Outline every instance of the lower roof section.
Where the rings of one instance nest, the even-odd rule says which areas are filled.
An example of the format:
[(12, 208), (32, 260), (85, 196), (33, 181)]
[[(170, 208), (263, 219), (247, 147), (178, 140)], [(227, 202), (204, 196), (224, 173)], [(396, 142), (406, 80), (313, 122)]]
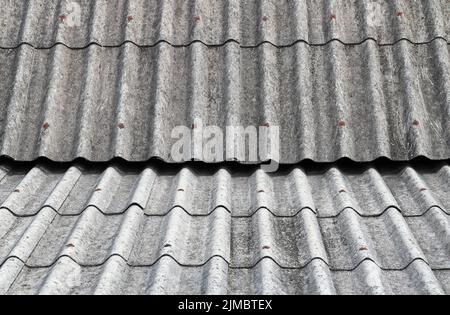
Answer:
[(270, 174), (246, 167), (203, 167), (197, 163), (192, 166), (95, 164), (75, 165), (40, 164), (36, 165), (2, 162), (0, 186), (0, 293), (41, 293), (80, 294), (101, 293), (176, 294), (264, 294), (366, 294), (449, 293), (450, 272), (450, 225), (448, 184), (450, 177), (450, 167), (444, 162), (379, 165), (309, 165), (282, 168), (279, 172)]
[(93, 43), (105, 46), (117, 46), (126, 41), (131, 41), (139, 45), (154, 45), (161, 41), (166, 41), (174, 45), (188, 45), (194, 41), (200, 41), (209, 45), (220, 45), (230, 40), (234, 40), (245, 46), (255, 46), (267, 41), (275, 45), (290, 45), (298, 41), (305, 41), (317, 45), (325, 44), (333, 38), (346, 43), (358, 43), (367, 38), (374, 38), (382, 44), (392, 44), (401, 39), (405, 38), (413, 42), (426, 42), (436, 37), (446, 38), (450, 35), (449, 8), (447, 0), (395, 0), (391, 1), (377, 0), (296, 0), (292, 1), (268, 0), (197, 0), (193, 1), (165, 0), (73, 0), (69, 1), (59, 0), (48, 1), (42, 0), (27, 1), (19, 0), (8, 0), (3, 3), (0, 19), (2, 30), (0, 34), (0, 47), (15, 47), (25, 42), (39, 48), (50, 47), (57, 43), (62, 43), (73, 48), (81, 48)]
[(204, 265), (193, 267), (182, 266), (169, 257), (163, 257), (155, 265), (146, 267), (129, 267), (121, 257), (111, 257), (104, 265), (92, 267), (82, 267), (69, 258), (63, 257), (54, 266), (46, 268), (37, 268), (23, 267), (23, 263), (16, 259), (10, 259), (1, 269), (19, 270), (17, 277), (8, 288), (0, 288), (6, 294), (52, 294), (96, 294), (101, 295), (116, 294), (150, 295), (154, 294), (189, 295), (209, 294), (256, 295), (264, 294), (319, 295), (362, 295), (376, 295), (389, 294), (408, 295), (412, 294), (423, 295), (431, 294), (436, 295), (450, 293), (450, 270), (431, 270), (427, 264), (420, 260), (414, 261), (405, 270), (383, 270), (370, 260), (364, 261), (353, 271), (332, 271), (323, 260), (315, 260), (303, 269), (282, 269), (271, 259), (264, 259), (252, 269), (232, 269), (222, 258), (213, 258)]

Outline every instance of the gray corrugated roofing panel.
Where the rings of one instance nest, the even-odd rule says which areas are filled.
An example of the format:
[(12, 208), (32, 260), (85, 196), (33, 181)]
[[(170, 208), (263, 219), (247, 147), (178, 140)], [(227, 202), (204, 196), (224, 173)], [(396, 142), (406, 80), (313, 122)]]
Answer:
[(0, 19), (2, 30), (0, 41), (0, 47), (15, 47), (23, 43), (28, 43), (36, 47), (50, 47), (59, 42), (71, 47), (84, 47), (92, 42), (102, 45), (117, 46), (128, 40), (139, 45), (153, 45), (161, 41), (166, 41), (174, 45), (187, 45), (197, 40), (209, 45), (220, 45), (227, 41), (233, 40), (244, 46), (254, 46), (264, 42), (269, 42), (279, 46), (290, 45), (297, 41), (305, 41), (312, 44), (323, 44), (334, 38), (346, 43), (358, 43), (368, 38), (376, 39), (381, 44), (391, 44), (401, 39), (407, 39), (413, 42), (427, 42), (437, 37), (448, 38), (450, 26), (449, 22), (450, 10), (447, 0), (397, 0), (393, 1), (375, 0), (322, 0), (306, 1), (268, 0), (224, 1), (194, 0), (190, 1), (178, 0), (165, 1), (129, 0), (100, 0), (94, 1), (86, 0), (32, 1), (10, 0), (3, 1)]
[(402, 270), (416, 260), (424, 260), (434, 269), (450, 269), (450, 255), (446, 249), (450, 240), (449, 236), (450, 216), (437, 209), (433, 209), (424, 216), (404, 218), (397, 209), (389, 209), (379, 217), (361, 217), (352, 209), (344, 210), (337, 218), (317, 218), (313, 211), (306, 209), (291, 217), (279, 218), (263, 208), (249, 218), (232, 217), (226, 209), (220, 208), (207, 216), (190, 216), (177, 207), (164, 216), (145, 216), (139, 207), (133, 206), (123, 215), (106, 216), (91, 206), (78, 216), (59, 216), (47, 208), (34, 217), (14, 218), (9, 212), (2, 210), (1, 215), (5, 224), (1, 229), (0, 256), (1, 263), (13, 257), (18, 258), (30, 267), (51, 267), (60, 257), (69, 257), (83, 266), (96, 266), (104, 264), (111, 256), (121, 256), (132, 266), (153, 266), (162, 256), (169, 256), (184, 266), (202, 266), (213, 257), (222, 257), (231, 267), (251, 269), (264, 257), (272, 258), (281, 268), (302, 269), (314, 259), (321, 259), (334, 270), (354, 270), (365, 260), (373, 260), (381, 269)]
[[(3, 201), (0, 210), (0, 288), (3, 293), (25, 292), (58, 293), (104, 293), (113, 290), (123, 293), (211, 293), (215, 292), (242, 293), (445, 293), (448, 288), (448, 279), (445, 275), (449, 269), (450, 217), (438, 197), (448, 198), (444, 191), (449, 178), (449, 166), (442, 162), (425, 166), (399, 166), (395, 169), (367, 166), (363, 167), (311, 169), (292, 168), (268, 175), (259, 170), (249, 175), (248, 167), (240, 170), (191, 170), (181, 167), (170, 170), (156, 166), (131, 168), (91, 166), (41, 166), (32, 168), (3, 164), (0, 186)], [(416, 214), (402, 208), (401, 194), (406, 199), (415, 199), (422, 211)], [(366, 206), (357, 207), (369, 198), (379, 199), (379, 211), (374, 213)], [(321, 202), (324, 195), (332, 198), (329, 213), (322, 212), (314, 202)], [(352, 189), (351, 182), (358, 183), (358, 191)], [(244, 205), (245, 212), (237, 213), (240, 204)], [(141, 281), (128, 287), (136, 276)], [(323, 187), (323, 179), (330, 183), (330, 187)], [(111, 207), (122, 212), (108, 212)], [(296, 212), (285, 212), (292, 207)]]
[(414, 262), (403, 271), (383, 271), (371, 261), (365, 261), (353, 271), (330, 271), (325, 263), (320, 260), (313, 261), (303, 269), (280, 269), (271, 259), (264, 259), (254, 269), (230, 269), (221, 258), (213, 258), (206, 265), (198, 267), (182, 267), (169, 257), (164, 257), (152, 267), (129, 267), (120, 257), (112, 257), (105, 265), (96, 267), (81, 267), (68, 258), (62, 258), (53, 268), (24, 268), (19, 260), (11, 259), (1, 268), (20, 269), (18, 277), (7, 290), (7, 294), (174, 294), (314, 294), (445, 294), (450, 292), (449, 270), (431, 270), (427, 264), (419, 260)]
[(450, 179), (450, 167), (445, 164), (431, 170), (419, 170), (407, 165), (394, 171), (379, 170), (375, 167), (360, 168), (359, 170), (344, 170), (334, 166), (317, 173), (304, 168), (297, 167), (285, 173), (266, 173), (261, 170), (236, 173), (225, 168), (200, 174), (194, 168), (179, 168), (169, 171), (152, 167), (132, 170), (114, 167), (97, 168), (90, 172), (74, 166), (68, 169), (50, 172), (40, 166), (23, 172), (3, 165), (0, 184), (0, 207), (18, 216), (35, 216), (42, 208), (49, 207), (63, 215), (79, 215), (89, 206), (97, 208), (101, 212), (108, 215), (123, 214), (131, 205), (137, 205), (149, 216), (164, 216), (177, 207), (194, 216), (204, 216), (210, 214), (217, 208), (224, 208), (234, 217), (250, 217), (262, 208), (268, 210), (278, 217), (289, 217), (294, 216), (304, 209), (310, 209), (323, 219), (337, 216), (344, 210), (349, 208), (354, 210), (362, 216), (379, 216), (391, 207), (400, 210), (406, 217), (423, 215), (431, 209), (436, 208), (450, 215), (450, 197), (448, 190)]
[(90, 47), (82, 50), (72, 50), (60, 45), (48, 50), (38, 50), (25, 46), (12, 50), (0, 50), (0, 62), (4, 78), (0, 83), (1, 147), (0, 153), (18, 160), (32, 160), (41, 156), (58, 161), (70, 161), (79, 157), (94, 161), (107, 161), (118, 156), (130, 161), (145, 161), (155, 156), (172, 163), (171, 148), (176, 141), (170, 137), (173, 128), (180, 125), (190, 127), (200, 118), (204, 125), (221, 127), (225, 131), (227, 126), (280, 126), (281, 163), (294, 163), (306, 159), (327, 163), (345, 157), (358, 161), (371, 161), (383, 156), (396, 160), (408, 160), (417, 156), (425, 156), (432, 159), (446, 159), (450, 157), (450, 84), (449, 47), (444, 40), (437, 39), (428, 44), (416, 45), (403, 41), (391, 46), (381, 47), (371, 40), (355, 46), (346, 46), (338, 42), (318, 47), (300, 43), (281, 49), (265, 43), (257, 48), (244, 49), (234, 42), (220, 47), (206, 47), (201, 42), (177, 49), (163, 42), (155, 47), (141, 48), (129, 43), (117, 48)]
[[(449, 6), (447, 0), (347, 1), (146, 1), (142, 0), (86, 1), (7, 1), (1, 4), (0, 65), (3, 78), (0, 84), (0, 155), (23, 161), (43, 157), (57, 161), (71, 161), (80, 157), (92, 161), (109, 161), (117, 156), (131, 162), (145, 161), (154, 157), (173, 163), (169, 155), (173, 142), (169, 134), (176, 125), (197, 129), (196, 118), (210, 126), (281, 126), (281, 163), (296, 163), (305, 159), (328, 163), (345, 157), (366, 162), (382, 157), (406, 161), (418, 156), (446, 160), (450, 158), (450, 127)], [(307, 164), (282, 167), (277, 173), (266, 173), (255, 166), (147, 163), (114, 162), (102, 164), (87, 162), (72, 164), (0, 162), (0, 293), (103, 294), (107, 293), (176, 294), (450, 294), (450, 193), (450, 167), (447, 162), (368, 164)]]

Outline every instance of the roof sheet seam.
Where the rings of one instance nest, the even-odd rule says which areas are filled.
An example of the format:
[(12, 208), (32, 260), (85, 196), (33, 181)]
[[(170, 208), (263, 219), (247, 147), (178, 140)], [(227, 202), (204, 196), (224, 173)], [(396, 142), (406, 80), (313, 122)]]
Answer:
[(244, 45), (239, 41), (234, 39), (230, 39), (218, 44), (212, 44), (199, 40), (193, 40), (186, 44), (174, 44), (169, 41), (164, 40), (160, 40), (154, 43), (155, 44), (145, 45), (139, 44), (133, 41), (127, 40), (117, 45), (104, 45), (98, 42), (91, 42), (83, 46), (74, 46), (68, 45), (62, 42), (56, 42), (50, 46), (37, 46), (27, 42), (22, 42), (15, 46), (0, 46), (0, 50), (12, 50), (21, 48), (23, 46), (28, 46), (37, 50), (50, 50), (58, 46), (63, 46), (72, 50), (83, 50), (93, 46), (97, 46), (103, 48), (120, 48), (127, 44), (132, 44), (137, 47), (142, 48), (151, 48), (156, 47), (162, 44), (166, 44), (174, 48), (186, 48), (198, 43), (210, 48), (216, 48), (223, 47), (230, 43), (238, 44), (241, 49), (253, 49), (258, 48), (264, 45), (270, 45), (276, 48), (282, 49), (285, 48), (289, 48), (301, 43), (305, 44), (311, 47), (323, 47), (335, 42), (339, 43), (345, 46), (358, 46), (370, 41), (374, 42), (381, 47), (385, 47), (394, 46), (402, 42), (407, 42), (413, 45), (428, 45), (437, 40), (444, 40), (449, 46), (450, 42), (444, 37), (438, 36), (430, 40), (421, 42), (416, 42), (406, 38), (402, 38), (390, 43), (384, 43), (374, 38), (370, 37), (364, 39), (358, 42), (346, 42), (336, 38), (331, 39), (323, 43), (318, 44), (299, 39), (288, 44), (284, 45), (278, 45), (268, 41), (263, 41), (255, 45)]
[(0, 264), (0, 268), (10, 260), (20, 261), (24, 267), (31, 269), (47, 269), (56, 266), (61, 260), (65, 258), (69, 259), (81, 267), (86, 268), (95, 268), (105, 266), (111, 259), (116, 258), (122, 259), (129, 268), (148, 268), (153, 267), (159, 263), (163, 258), (168, 258), (175, 262), (178, 266), (188, 268), (196, 268), (205, 266), (215, 259), (221, 259), (227, 264), (229, 269), (236, 270), (251, 270), (256, 268), (264, 261), (269, 260), (276, 264), (280, 269), (287, 270), (301, 270), (305, 269), (315, 261), (321, 261), (328, 266), (329, 270), (333, 272), (351, 272), (356, 270), (364, 263), (369, 261), (375, 264), (381, 271), (403, 271), (409, 268), (413, 264), (418, 261), (425, 263), (432, 270), (437, 270), (441, 271), (446, 270), (450, 270), (450, 267), (433, 268), (424, 258), (418, 257), (413, 259), (404, 266), (396, 268), (386, 268), (381, 266), (373, 259), (369, 257), (363, 259), (351, 268), (335, 268), (322, 257), (314, 257), (302, 265), (293, 267), (283, 266), (272, 257), (268, 256), (261, 257), (257, 262), (249, 266), (237, 266), (233, 265), (226, 259), (220, 255), (212, 255), (204, 262), (200, 264), (184, 264), (178, 261), (176, 258), (169, 254), (160, 255), (155, 261), (150, 264), (130, 264), (129, 261), (119, 254), (110, 254), (103, 262), (96, 264), (82, 264), (69, 255), (59, 255), (51, 264), (45, 265), (30, 265), (17, 256), (9, 256)]
[[(423, 213), (417, 215), (411, 214), (405, 214), (398, 206), (394, 205), (389, 206), (379, 213), (370, 215), (362, 213), (353, 207), (349, 206), (345, 206), (334, 215), (318, 215), (317, 210), (307, 206), (301, 208), (291, 215), (281, 215), (277, 214), (267, 207), (263, 206), (259, 207), (248, 215), (233, 215), (231, 210), (223, 205), (217, 205), (210, 212), (203, 214), (192, 213), (184, 207), (180, 205), (176, 205), (166, 212), (161, 214), (151, 213), (143, 213), (144, 217), (150, 218), (155, 217), (159, 218), (166, 217), (176, 210), (181, 210), (190, 217), (208, 217), (212, 215), (221, 208), (231, 215), (231, 219), (241, 219), (252, 218), (261, 211), (267, 211), (275, 218), (295, 218), (304, 211), (310, 211), (316, 214), (316, 219), (335, 219), (341, 216), (345, 210), (349, 210), (354, 211), (360, 218), (379, 218), (386, 214), (386, 212), (392, 209), (398, 211), (405, 218), (420, 218), (426, 216), (431, 210), (436, 209), (446, 215), (450, 215), (450, 212), (438, 205), (429, 206)], [(136, 207), (143, 211), (146, 209), (143, 206), (137, 203), (132, 203), (121, 211), (112, 213), (106, 212), (95, 205), (91, 204), (86, 205), (79, 213), (72, 213), (68, 214), (62, 213), (50, 205), (44, 205), (36, 212), (29, 214), (19, 214), (5, 206), (0, 206), (0, 210), (6, 210), (12, 215), (17, 218), (29, 218), (37, 216), (45, 209), (51, 209), (58, 217), (75, 217), (81, 215), (91, 207), (106, 217), (113, 217), (126, 214), (131, 208)]]

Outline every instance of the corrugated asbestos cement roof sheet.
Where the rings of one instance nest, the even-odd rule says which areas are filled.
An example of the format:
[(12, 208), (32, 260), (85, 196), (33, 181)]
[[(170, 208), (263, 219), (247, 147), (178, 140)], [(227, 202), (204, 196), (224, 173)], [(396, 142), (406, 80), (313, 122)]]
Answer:
[(450, 225), (448, 184), (450, 180), (450, 166), (444, 163), (401, 165), (389, 168), (378, 166), (291, 167), (274, 174), (265, 174), (261, 170), (193, 167), (127, 166), (100, 167), (91, 164), (70, 167), (43, 165), (31, 167), (3, 163), (1, 167), (0, 248), (0, 293), (24, 293), (183, 293), (274, 293), (281, 294), (418, 293), (439, 294), (450, 293)]
[(256, 46), (263, 42), (268, 42), (278, 46), (290, 45), (298, 41), (302, 41), (321, 46), (334, 38), (346, 43), (359, 43), (371, 37), (381, 44), (391, 44), (401, 39), (407, 39), (415, 43), (426, 42), (438, 37), (448, 38), (450, 32), (448, 0), (397, 0), (393, 1), (377, 0), (297, 0), (293, 1), (281, 0), (221, 0), (217, 1), (203, 0), (171, 0), (167, 1), (125, 0), (58, 0), (54, 1), (36, 0), (31, 1), (15, 0), (2, 0), (0, 46), (12, 48), (26, 42), (36, 47), (50, 47), (59, 42), (74, 48), (81, 48), (93, 43), (108, 46), (121, 45), (125, 40), (140, 45), (151, 46), (163, 40), (173, 45), (188, 45), (193, 41), (200, 41), (209, 45), (220, 45), (231, 40), (239, 43), (243, 46)]
[(176, 140), (171, 138), (173, 128), (180, 125), (191, 128), (197, 119), (202, 119), (204, 125), (220, 126), (225, 131), (227, 126), (280, 126), (281, 163), (294, 163), (306, 159), (329, 162), (345, 157), (358, 161), (371, 161), (380, 157), (387, 157), (396, 160), (408, 160), (417, 156), (439, 159), (450, 159), (450, 85), (449, 46), (444, 39), (436, 39), (427, 44), (417, 45), (402, 41), (390, 46), (380, 46), (371, 40), (351, 47), (334, 41), (324, 46), (310, 46), (302, 42), (281, 49), (265, 43), (255, 48), (242, 48), (234, 41), (218, 47), (208, 47), (201, 43), (194, 43), (187, 47), (174, 47), (166, 43), (144, 48), (128, 43), (111, 49), (93, 46), (80, 50), (73, 50), (61, 45), (45, 50), (38, 50), (25, 45), (13, 50), (0, 50), (0, 62), (3, 78), (0, 84), (1, 145), (0, 153), (18, 160), (32, 160), (41, 156), (58, 161), (70, 161), (79, 157), (94, 161), (107, 161), (118, 156), (130, 161), (146, 161), (154, 156), (173, 163), (170, 151)]
[[(344, 163), (284, 166), (276, 173), (267, 174), (255, 166), (193, 163), (187, 166), (158, 163), (131, 163), (156, 157), (171, 163), (172, 128), (181, 125), (196, 129), (196, 119), (210, 126), (280, 126), (281, 163), (296, 163), (305, 159), (330, 163), (346, 156), (357, 161), (371, 161), (381, 157), (406, 161), (418, 156), (446, 160), (450, 158), (450, 83), (449, 50), (450, 8), (448, 0), (344, 1), (255, 1), (167, 1), (121, 0), (33, 1), (3, 0), (0, 15), (0, 155), (27, 162), (40, 157), (67, 162), (81, 157), (91, 162), (59, 164), (0, 162), (0, 294), (40, 293), (79, 294), (98, 293), (189, 294), (450, 294), (450, 166), (444, 162), (368, 164)], [(98, 164), (91, 161), (109, 161), (117, 156), (129, 161)]]

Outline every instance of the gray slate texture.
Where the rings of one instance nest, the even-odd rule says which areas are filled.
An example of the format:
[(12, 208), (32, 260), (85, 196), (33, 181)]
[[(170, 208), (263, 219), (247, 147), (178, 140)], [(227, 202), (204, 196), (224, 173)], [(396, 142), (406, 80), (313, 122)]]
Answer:
[(7, 163), (2, 165), (0, 221), (0, 293), (30, 293), (86, 294), (93, 293), (185, 293), (239, 293), (368, 294), (417, 293), (440, 294), (448, 293), (450, 226), (448, 183), (450, 176), (450, 167), (444, 163), (434, 163), (423, 166), (402, 164), (392, 169), (379, 166), (304, 168), (294, 167), (269, 175), (260, 170), (212, 168), (142, 166), (136, 167), (79, 165), (68, 168), (64, 166), (40, 165), (31, 168)]
[(48, 48), (59, 42), (73, 48), (81, 48), (93, 43), (105, 46), (118, 46), (127, 41), (143, 46), (151, 46), (161, 41), (165, 41), (173, 45), (188, 45), (194, 41), (199, 41), (209, 45), (220, 45), (232, 40), (246, 47), (259, 45), (263, 42), (269, 42), (277, 46), (287, 46), (299, 41), (303, 41), (315, 45), (322, 45), (334, 39), (350, 44), (360, 43), (368, 38), (376, 39), (380, 44), (392, 44), (403, 38), (416, 43), (428, 42), (438, 37), (448, 39), (450, 27), (450, 7), (447, 0), (307, 0), (164, 0), (151, 1), (143, 0), (57, 0), (53, 1), (37, 0), (28, 1), (18, 0), (1, 0), (0, 20), (2, 31), (0, 35), (0, 47), (13, 48), (25, 43), (40, 48)]
[[(10, 50), (0, 50), (0, 67), (3, 71), (3, 79), (0, 83), (0, 154), (26, 162), (42, 156), (56, 161), (71, 161), (80, 157), (92, 161), (108, 161), (117, 156), (129, 161), (144, 161), (156, 157), (168, 162), (174, 162), (170, 154), (172, 146), (177, 140), (170, 138), (173, 128), (180, 125), (191, 128), (197, 119), (202, 119), (204, 125), (221, 127), (224, 132), (227, 126), (280, 126), (280, 163), (295, 163), (307, 159), (320, 162), (332, 162), (344, 157), (359, 161), (371, 161), (381, 157), (404, 161), (420, 156), (436, 159), (450, 159), (450, 84), (449, 45), (443, 39), (437, 39), (428, 44), (416, 45), (403, 41), (391, 46), (380, 46), (370, 40), (355, 46), (347, 46), (339, 42), (331, 42), (324, 46), (310, 46), (301, 42), (285, 49), (263, 44), (257, 48), (245, 49), (232, 42), (220, 47), (207, 47), (201, 43), (175, 48), (165, 42), (149, 48), (140, 48), (131, 43), (115, 48), (90, 47), (74, 51), (62, 45), (44, 51), (25, 46)], [(249, 160), (236, 155), (237, 160), (244, 162)]]

